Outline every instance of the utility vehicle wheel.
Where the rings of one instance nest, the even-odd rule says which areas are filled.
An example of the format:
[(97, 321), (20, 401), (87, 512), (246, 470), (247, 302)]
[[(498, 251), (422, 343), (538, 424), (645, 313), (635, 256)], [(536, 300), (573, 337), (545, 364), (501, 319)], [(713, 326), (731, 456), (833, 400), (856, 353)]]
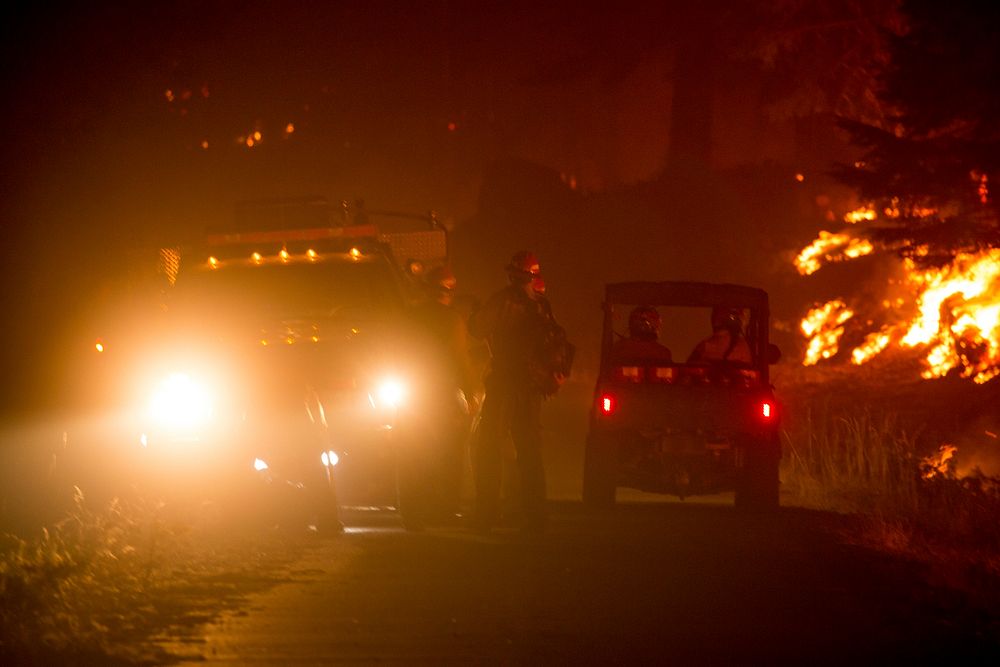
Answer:
[(613, 444), (609, 438), (594, 435), (590, 435), (587, 440), (585, 454), (583, 477), (583, 501), (586, 506), (593, 509), (607, 509), (613, 507), (615, 500), (617, 476), (617, 465)]
[(743, 464), (738, 474), (735, 496), (735, 504), (738, 508), (757, 511), (775, 511), (779, 505), (779, 454), (776, 443), (751, 442), (743, 450)]

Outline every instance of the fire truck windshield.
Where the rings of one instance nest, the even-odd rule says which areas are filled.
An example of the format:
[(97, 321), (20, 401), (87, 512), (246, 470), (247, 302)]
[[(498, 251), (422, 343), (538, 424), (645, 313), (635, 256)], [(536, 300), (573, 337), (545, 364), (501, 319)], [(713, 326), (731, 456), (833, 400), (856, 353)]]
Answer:
[(171, 300), (171, 309), (178, 313), (245, 318), (288, 318), (321, 317), (368, 318), (401, 307), (399, 292), (389, 266), (380, 262), (353, 262), (322, 261), (314, 263), (228, 266), (180, 273)]

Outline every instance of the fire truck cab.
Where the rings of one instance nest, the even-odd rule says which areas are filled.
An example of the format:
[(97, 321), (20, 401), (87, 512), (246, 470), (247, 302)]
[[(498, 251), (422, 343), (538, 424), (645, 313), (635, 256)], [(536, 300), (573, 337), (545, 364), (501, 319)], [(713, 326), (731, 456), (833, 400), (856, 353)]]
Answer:
[(160, 266), (166, 286), (157, 330), (106, 352), (120, 354), (116, 381), (123, 383), (134, 441), (145, 468), (169, 485), (185, 485), (200, 477), (203, 486), (269, 487), (276, 494), (301, 496), (312, 523), (339, 525), (336, 508), (344, 502), (361, 505), (394, 505), (393, 437), (399, 411), (408, 394), (418, 390), (420, 372), (411, 355), (408, 308), (420, 298), (418, 270), (447, 261), (447, 237), (432, 217), (417, 216), (398, 225), (399, 214), (358, 211), (317, 199), (255, 203), (241, 206), (233, 223), (211, 229), (198, 244), (160, 250)]
[[(768, 340), (768, 297), (763, 290), (737, 285), (684, 282), (631, 282), (606, 285), (600, 373), (595, 388), (585, 452), (583, 498), (590, 507), (605, 508), (614, 505), (617, 486), (684, 497), (735, 491), (735, 503), (742, 507), (770, 508), (778, 505), (780, 445), (778, 435), (780, 409), (769, 381), (769, 364), (776, 362), (780, 352)], [(724, 307), (738, 313), (745, 325), (743, 335), (751, 350), (752, 362), (709, 361), (684, 362), (700, 340), (711, 333), (710, 321), (713, 307)], [(643, 306), (656, 308), (663, 323), (660, 337), (673, 351), (672, 361), (656, 358), (623, 358), (615, 353), (615, 340), (626, 336), (630, 311)]]

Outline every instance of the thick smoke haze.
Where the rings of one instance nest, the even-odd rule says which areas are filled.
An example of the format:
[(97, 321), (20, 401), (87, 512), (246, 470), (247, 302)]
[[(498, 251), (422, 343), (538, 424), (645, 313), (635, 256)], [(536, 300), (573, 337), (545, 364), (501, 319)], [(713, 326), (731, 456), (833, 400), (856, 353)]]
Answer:
[(499, 3), (465, 7), (445, 0), (433, 3), (172, 3), (167, 6), (125, 8), (99, 5), (23, 15), (7, 27), (3, 283), (6, 332), (4, 375), (24, 379), (15, 394), (29, 403), (46, 392), (66, 356), (93, 342), (84, 334), (98, 310), (150, 248), (196, 238), (208, 223), (230, 217), (236, 202), (263, 197), (325, 196), (332, 201), (364, 199), (369, 207), (418, 212), (435, 211), (453, 230), (455, 267), (462, 290), (482, 298), (504, 281), (502, 266), (511, 253), (527, 246), (540, 254), (557, 314), (579, 343), (583, 370), (594, 361), (601, 286), (610, 280), (689, 279), (751, 283), (773, 291), (778, 311), (797, 308), (788, 254), (811, 237), (831, 206), (825, 168), (849, 152), (824, 113), (789, 115), (774, 111), (791, 86), (782, 72), (758, 58), (752, 44), (773, 19), (769, 5), (751, 10), (737, 3), (713, 13), (667, 5), (592, 8)]

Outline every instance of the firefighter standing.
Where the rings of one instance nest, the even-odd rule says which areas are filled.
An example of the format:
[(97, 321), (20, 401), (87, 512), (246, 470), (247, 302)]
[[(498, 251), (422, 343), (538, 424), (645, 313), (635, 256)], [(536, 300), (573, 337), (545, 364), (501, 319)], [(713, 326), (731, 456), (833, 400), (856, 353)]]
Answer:
[(454, 516), (459, 510), (470, 416), (477, 408), (476, 392), (478, 388), (470, 353), (470, 345), (466, 319), (453, 304), (457, 280), (449, 267), (439, 267), (430, 271), (426, 280), (429, 297), (419, 311), (425, 325), (438, 344), (438, 358), (442, 366), (435, 391), (439, 405), (435, 436), (438, 443), (433, 458), (434, 469), (430, 479), (437, 484), (435, 509), (441, 514)]
[(491, 365), (485, 382), (486, 391), (479, 424), (473, 439), (473, 463), (475, 487), (475, 504), (472, 527), (478, 532), (488, 532), (499, 519), (503, 447), (508, 434), (516, 450), (522, 530), (539, 533), (545, 527), (545, 482), (541, 446), (541, 402), (545, 394), (554, 391), (542, 386), (537, 361), (538, 349), (552, 330), (558, 329), (544, 293), (544, 286), (537, 257), (529, 251), (520, 251), (514, 255), (506, 267), (510, 284), (495, 294), (469, 319), (469, 330), (474, 336), (486, 339), (490, 347)]
[(407, 528), (420, 529), (425, 518), (454, 516), (459, 509), (470, 413), (474, 411), (476, 386), (469, 353), (469, 340), (465, 318), (452, 304), (457, 279), (448, 267), (437, 267), (428, 273), (425, 280), (426, 299), (413, 311), (419, 334), (419, 356), (424, 362), (425, 402), (415, 417), (419, 422), (420, 438), (425, 441), (424, 446), (416, 448), (407, 464), (401, 492), (401, 508)]

